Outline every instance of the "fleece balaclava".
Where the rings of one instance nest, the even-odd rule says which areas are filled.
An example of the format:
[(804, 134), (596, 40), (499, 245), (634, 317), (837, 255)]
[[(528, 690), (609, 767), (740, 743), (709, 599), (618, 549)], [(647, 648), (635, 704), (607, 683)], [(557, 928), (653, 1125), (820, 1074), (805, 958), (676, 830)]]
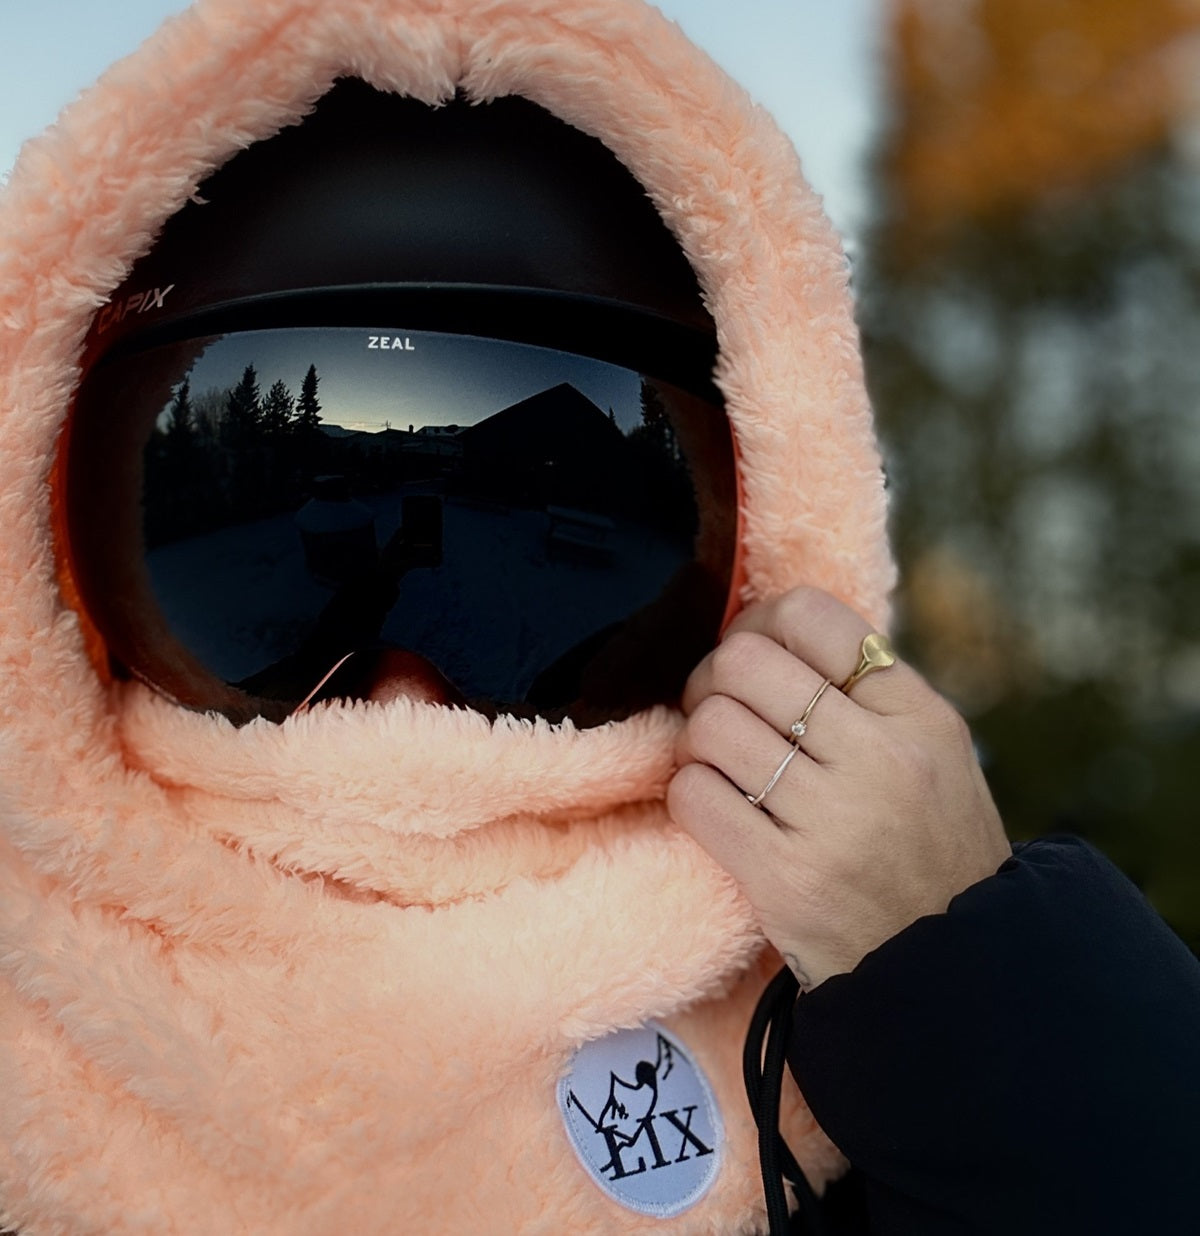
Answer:
[[(606, 145), (641, 183), (694, 271), (720, 342), (715, 375), (738, 447), (743, 604), (807, 583), (830, 590), (882, 627), (894, 574), (885, 539), (885, 500), (840, 246), (775, 124), (667, 21), (640, 0), (199, 0), (68, 108), (52, 131), (27, 144), (0, 199), (0, 1073), (0, 1227), (42, 1235), (390, 1232), (760, 1233), (765, 1227), (754, 1123), (742, 1088), (741, 1051), (751, 1010), (776, 965), (733, 883), (669, 819), (664, 804), (682, 715), (664, 705), (597, 727), (500, 717), (413, 699), (325, 703), (286, 720), (243, 723), (180, 706), (141, 683), (106, 676), (62, 556), (54, 465), (89, 329), (163, 227), (239, 151), (299, 122), (344, 77), (427, 103), (522, 96)], [(818, 1189), (845, 1166), (793, 1090), (785, 1104), (782, 1131)]]

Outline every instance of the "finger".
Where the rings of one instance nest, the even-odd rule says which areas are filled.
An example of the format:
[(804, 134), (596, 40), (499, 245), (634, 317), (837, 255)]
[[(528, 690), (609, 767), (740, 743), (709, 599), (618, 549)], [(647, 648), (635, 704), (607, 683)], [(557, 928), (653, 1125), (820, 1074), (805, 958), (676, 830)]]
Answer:
[(818, 767), (800, 748), (785, 740), (756, 714), (739, 702), (722, 695), (712, 695), (702, 702), (689, 719), (682, 736), (685, 757), (681, 762), (699, 761), (715, 769), (744, 794), (743, 798), (760, 795), (774, 781), (762, 806), (780, 823), (790, 828), (802, 828), (807, 803), (815, 799), (818, 790), (812, 782)]
[(736, 700), (754, 712), (787, 741), (796, 740), (806, 753), (819, 764), (833, 763), (848, 751), (858, 752), (870, 741), (867, 713), (832, 689), (821, 690), (826, 679), (774, 640), (746, 629), (733, 634), (708, 655), (691, 675), (683, 693), (683, 711), (690, 717), (704, 698), (718, 694)]
[[(858, 665), (862, 642), (874, 630), (860, 615), (829, 594), (815, 588), (803, 587), (743, 611), (726, 630), (723, 641), (740, 631), (756, 632), (776, 641), (840, 689)], [(890, 715), (911, 711), (917, 703), (924, 700), (930, 689), (912, 668), (898, 660), (891, 667), (868, 674), (852, 686), (849, 695), (857, 705), (879, 714)]]
[(754, 885), (756, 874), (778, 870), (786, 858), (783, 833), (758, 809), (751, 807), (739, 790), (714, 769), (704, 764), (694, 763), (681, 768), (668, 786), (667, 805), (671, 817), (725, 870), (743, 887)]

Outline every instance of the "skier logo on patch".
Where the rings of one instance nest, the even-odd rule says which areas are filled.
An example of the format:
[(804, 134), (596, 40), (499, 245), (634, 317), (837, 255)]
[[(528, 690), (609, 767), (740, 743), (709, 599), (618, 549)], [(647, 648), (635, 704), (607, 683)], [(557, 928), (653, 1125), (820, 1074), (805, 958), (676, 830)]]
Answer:
[(719, 1168), (722, 1125), (708, 1081), (678, 1042), (653, 1022), (638, 1029), (619, 1032), (581, 1047), (558, 1087), (558, 1102), (573, 1148), (593, 1181), (612, 1199), (636, 1212), (665, 1218), (679, 1214), (697, 1202), (711, 1186)]

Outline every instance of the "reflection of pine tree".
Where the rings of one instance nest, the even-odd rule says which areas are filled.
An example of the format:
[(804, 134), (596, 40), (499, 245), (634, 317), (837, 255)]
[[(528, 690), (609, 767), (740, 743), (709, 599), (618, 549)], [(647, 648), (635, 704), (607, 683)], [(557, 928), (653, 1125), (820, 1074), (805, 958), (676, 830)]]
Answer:
[(319, 379), (315, 366), (311, 364), (302, 382), (299, 399), (296, 403), (294, 425), (301, 433), (308, 433), (318, 428), (321, 422), (321, 407), (317, 395)]
[(176, 394), (169, 408), (165, 433), (169, 443), (176, 447), (185, 446), (190, 441), (193, 430), (192, 409), (190, 399), (190, 382), (185, 379)]
[(308, 497), (308, 477), (320, 470), (338, 470), (344, 463), (331, 459), (331, 444), (321, 432), (316, 366), (309, 367), (299, 401), (293, 398), (284, 380), (276, 380), (262, 398), (255, 365), (247, 365), (236, 385), (225, 388), (211, 387), (193, 397), (189, 379), (184, 380), (156, 419), (145, 448), (143, 498), (145, 540), (149, 547), (298, 508)]
[(145, 447), (143, 492), (144, 532), (146, 544), (150, 547), (186, 534), (190, 527), (191, 512), (198, 504), (197, 488), (203, 481), (205, 447), (199, 433), (190, 393), (190, 383), (186, 378), (178, 388), (164, 411), (157, 419)]
[(262, 405), (255, 367), (251, 364), (246, 367), (241, 379), (228, 396), (226, 421), (232, 440), (236, 444), (244, 444), (256, 440), (262, 425)]
[(678, 460), (680, 457), (676, 434), (659, 391), (650, 381), (642, 379), (640, 397), (642, 413), (642, 424), (634, 430), (632, 435), (639, 435), (663, 454), (668, 460)]
[(229, 391), (213, 386), (198, 395), (190, 396), (191, 417), (194, 434), (199, 440), (212, 444), (220, 442), (221, 430), (227, 411)]
[(293, 399), (285, 383), (280, 379), (273, 383), (262, 406), (261, 423), (264, 433), (268, 435), (279, 435), (288, 430), (293, 414)]
[(688, 541), (695, 532), (696, 520), (691, 480), (678, 444), (677, 435), (661, 393), (651, 381), (643, 379), (641, 389), (642, 421), (627, 434), (630, 481), (627, 491), (636, 508), (637, 517), (647, 520), (669, 534)]

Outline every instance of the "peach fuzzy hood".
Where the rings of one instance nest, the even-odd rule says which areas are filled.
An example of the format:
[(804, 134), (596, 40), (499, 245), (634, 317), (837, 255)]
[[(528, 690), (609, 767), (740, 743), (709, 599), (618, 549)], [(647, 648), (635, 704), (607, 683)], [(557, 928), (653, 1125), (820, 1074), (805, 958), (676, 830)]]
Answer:
[[(747, 600), (815, 582), (883, 626), (892, 579), (881, 478), (840, 247), (775, 124), (654, 9), (634, 0), (201, 0), (106, 75), (23, 152), (0, 200), (0, 1118), (0, 1226), (45, 1236), (130, 1233), (751, 1232), (766, 1230), (753, 1125), (739, 1077), (742, 1037), (771, 962), (733, 885), (667, 818), (663, 803), (680, 716), (661, 708), (594, 730), (513, 721), (409, 701), (327, 705), (277, 726), (187, 712), (139, 685), (102, 683), (57, 584), (48, 479), (91, 318), (200, 182), (240, 149), (297, 122), (342, 75), (436, 104), (462, 90), (474, 101), (519, 93), (607, 144), (642, 182), (696, 272), (721, 340), (718, 376), (741, 453)], [(616, 1202), (589, 1177), (569, 1141), (554, 1093), (580, 1046), (655, 1020), (708, 1080), (723, 1130), (716, 1176), (678, 1215), (645, 1214)], [(816, 1184), (836, 1176), (843, 1163), (795, 1097), (787, 1117), (788, 1138)]]

